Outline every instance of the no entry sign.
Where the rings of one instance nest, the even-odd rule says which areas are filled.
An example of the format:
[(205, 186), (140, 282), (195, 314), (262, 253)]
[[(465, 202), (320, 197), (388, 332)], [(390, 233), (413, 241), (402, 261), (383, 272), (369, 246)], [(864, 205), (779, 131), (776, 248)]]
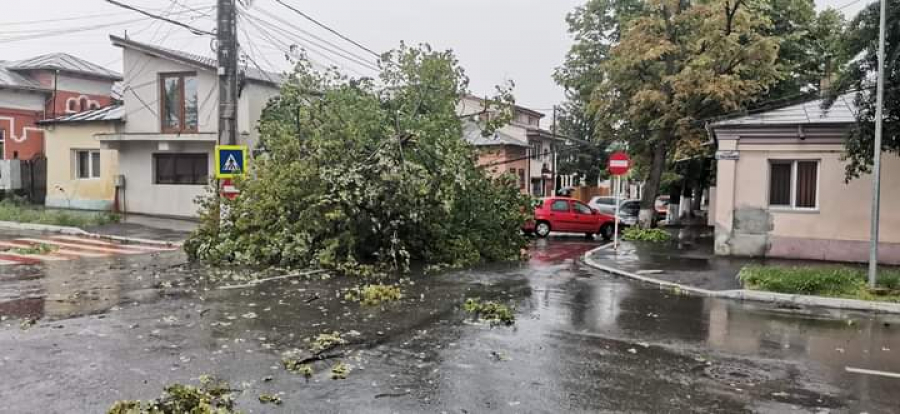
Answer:
[(629, 156), (624, 152), (616, 152), (610, 156), (608, 165), (608, 169), (611, 175), (619, 176), (627, 174), (631, 166), (631, 162)]

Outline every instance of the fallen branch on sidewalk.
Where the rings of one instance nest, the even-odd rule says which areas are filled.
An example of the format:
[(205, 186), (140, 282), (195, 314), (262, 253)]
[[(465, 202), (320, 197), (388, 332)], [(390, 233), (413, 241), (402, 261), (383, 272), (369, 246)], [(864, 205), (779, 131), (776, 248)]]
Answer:
[(255, 280), (245, 284), (237, 285), (232, 285), (222, 286), (217, 289), (221, 290), (227, 290), (240, 289), (254, 287), (263, 283), (272, 281), (281, 280), (292, 278), (302, 277), (320, 274), (327, 272), (326, 270), (313, 270), (315, 271), (310, 271), (285, 275), (267, 278)]

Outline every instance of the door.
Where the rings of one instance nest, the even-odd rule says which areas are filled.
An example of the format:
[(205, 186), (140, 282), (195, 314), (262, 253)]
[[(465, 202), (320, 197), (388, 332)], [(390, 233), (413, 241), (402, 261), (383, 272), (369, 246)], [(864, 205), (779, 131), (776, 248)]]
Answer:
[(599, 226), (597, 220), (598, 216), (594, 214), (592, 209), (583, 203), (576, 201), (572, 201), (572, 215), (574, 220), (573, 225), (573, 231), (588, 233), (597, 233), (599, 230)]
[(554, 200), (551, 205), (549, 215), (551, 226), (554, 231), (562, 231), (564, 232), (573, 231), (573, 221), (574, 223), (573, 215), (570, 210), (569, 201), (565, 200)]

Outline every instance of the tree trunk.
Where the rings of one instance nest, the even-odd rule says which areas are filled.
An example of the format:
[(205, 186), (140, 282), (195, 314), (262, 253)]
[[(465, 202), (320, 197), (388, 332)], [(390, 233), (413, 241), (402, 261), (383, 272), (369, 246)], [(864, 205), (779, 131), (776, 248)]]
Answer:
[(663, 172), (665, 168), (666, 157), (667, 153), (664, 145), (660, 144), (653, 147), (649, 176), (645, 185), (642, 199), (641, 200), (641, 208), (639, 218), (641, 228), (651, 228), (655, 220), (655, 202), (658, 196), (659, 189)]

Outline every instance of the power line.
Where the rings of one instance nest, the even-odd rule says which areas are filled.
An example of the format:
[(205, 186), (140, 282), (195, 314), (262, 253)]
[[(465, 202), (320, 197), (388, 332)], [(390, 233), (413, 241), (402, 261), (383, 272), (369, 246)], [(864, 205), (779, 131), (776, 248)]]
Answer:
[(297, 41), (308, 48), (313, 47), (324, 51), (343, 59), (376, 72), (380, 70), (376, 65), (370, 62), (353, 57), (327, 47), (293, 33), (272, 23), (254, 16), (248, 15), (247, 18), (261, 24), (265, 24), (273, 30), (280, 33), (288, 39)]
[[(281, 45), (287, 56), (291, 56), (296, 45), (287, 44), (283, 41), (279, 41), (274, 35), (251, 17), (245, 19), (245, 21), (255, 28), (275, 45), (277, 46)], [(302, 49), (316, 54), (331, 63), (336, 67), (343, 67), (361, 76), (367, 76), (352, 67), (353, 66), (346, 66), (339, 63), (327, 55), (317, 50), (308, 47), (310, 45), (303, 45), (301, 41), (301, 46), (307, 46)], [(278, 31), (290, 41), (292, 41), (290, 32), (286, 35), (275, 26), (270, 26), (273, 30)], [(362, 66), (373, 70), (377, 70), (365, 64), (356, 63)]]
[(333, 48), (357, 59), (377, 66), (377, 61), (373, 62), (368, 59), (346, 49), (295, 25), (286, 20), (263, 9), (259, 9), (259, 12), (286, 26), (295, 30), (303, 34), (319, 41)]
[(149, 17), (169, 23), (186, 29), (197, 35), (208, 35), (215, 36), (215, 33), (190, 26), (190, 25), (159, 15), (113, 0), (105, 0), (106, 2), (126, 9), (131, 10)]
[(339, 32), (313, 18), (307, 14), (297, 9), (281, 0), (274, 0), (278, 3), (289, 9), (315, 24), (348, 42), (373, 55), (378, 58), (382, 56)]

